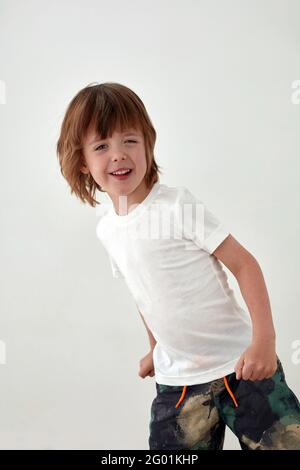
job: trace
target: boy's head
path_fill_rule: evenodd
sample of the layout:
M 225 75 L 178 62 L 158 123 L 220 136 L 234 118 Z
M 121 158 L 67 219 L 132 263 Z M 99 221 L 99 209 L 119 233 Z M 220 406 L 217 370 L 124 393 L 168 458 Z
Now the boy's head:
M 75 193 L 83 202 L 87 202 L 93 207 L 99 203 L 94 197 L 96 189 L 114 196 L 126 195 L 134 191 L 137 186 L 144 184 L 149 190 L 159 178 L 160 168 L 154 157 L 154 149 L 156 138 L 156 133 L 143 103 L 135 93 L 124 85 L 112 82 L 107 82 L 99 85 L 90 85 L 79 91 L 69 104 L 62 123 L 60 135 L 57 144 L 57 154 L 60 162 L 61 172 L 71 187 L 71 193 Z M 127 177 L 119 178 L 110 174 L 121 167 L 130 168 L 131 172 Z

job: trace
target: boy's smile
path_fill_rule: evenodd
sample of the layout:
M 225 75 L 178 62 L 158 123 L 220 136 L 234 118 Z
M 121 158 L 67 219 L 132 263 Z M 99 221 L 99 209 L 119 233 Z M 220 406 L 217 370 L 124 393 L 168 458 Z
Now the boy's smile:
M 127 178 L 132 171 L 132 169 L 124 167 L 120 167 L 122 168 L 119 168 L 115 171 L 111 173 L 110 174 L 120 180 L 123 180 Z
M 144 178 L 147 168 L 146 155 L 143 134 L 137 129 L 132 128 L 121 132 L 115 131 L 110 138 L 102 139 L 94 130 L 88 132 L 83 143 L 83 152 L 86 164 L 80 168 L 83 173 L 91 173 L 93 178 L 109 196 L 113 202 L 116 213 L 120 215 L 120 211 L 119 196 L 126 196 L 127 205 L 124 209 L 122 204 L 122 215 L 126 215 L 131 205 L 140 203 L 146 197 L 151 189 L 146 187 Z

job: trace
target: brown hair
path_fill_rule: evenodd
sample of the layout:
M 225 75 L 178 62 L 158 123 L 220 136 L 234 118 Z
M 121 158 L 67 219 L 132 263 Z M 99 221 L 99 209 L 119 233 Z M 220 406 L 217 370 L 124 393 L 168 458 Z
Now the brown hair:
M 83 140 L 90 129 L 95 129 L 96 133 L 104 139 L 112 135 L 115 130 L 121 130 L 131 127 L 139 129 L 143 134 L 145 145 L 147 168 L 145 176 L 146 187 L 151 188 L 153 184 L 159 180 L 160 166 L 155 162 L 154 149 L 156 138 L 156 132 L 144 105 L 140 98 L 128 87 L 114 82 L 108 82 L 100 84 L 90 84 L 78 92 L 68 105 L 61 127 L 61 131 L 57 144 L 57 155 L 60 164 L 61 172 L 71 188 L 71 195 L 73 191 L 84 203 L 88 202 L 93 207 L 101 203 L 94 198 L 96 189 L 105 192 L 89 173 L 85 175 L 80 169 L 85 162 L 83 152 Z

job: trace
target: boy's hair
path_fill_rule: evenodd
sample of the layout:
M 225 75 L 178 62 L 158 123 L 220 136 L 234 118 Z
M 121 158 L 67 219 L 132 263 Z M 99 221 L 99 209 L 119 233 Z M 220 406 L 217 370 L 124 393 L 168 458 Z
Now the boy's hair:
M 105 192 L 89 173 L 85 175 L 79 168 L 86 163 L 83 152 L 83 140 L 90 130 L 94 130 L 103 140 L 112 135 L 115 130 L 120 131 L 132 127 L 141 131 L 144 137 L 147 166 L 145 177 L 145 183 L 149 189 L 153 184 L 159 180 L 160 166 L 155 162 L 154 149 L 156 138 L 156 132 L 144 105 L 140 98 L 130 89 L 123 85 L 113 82 L 108 82 L 100 84 L 90 84 L 78 92 L 68 105 L 61 127 L 61 131 L 57 144 L 57 156 L 59 160 L 61 172 L 71 187 L 71 195 L 73 191 L 84 203 L 88 202 L 93 207 L 101 203 L 94 198 L 96 189 Z

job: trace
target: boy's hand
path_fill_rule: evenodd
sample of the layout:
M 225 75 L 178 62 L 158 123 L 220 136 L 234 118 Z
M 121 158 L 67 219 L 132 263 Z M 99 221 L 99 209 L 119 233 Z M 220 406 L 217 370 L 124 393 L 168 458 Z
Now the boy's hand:
M 236 379 L 250 380 L 254 381 L 272 377 L 277 369 L 277 357 L 275 347 L 275 339 L 261 338 L 259 339 L 254 339 L 250 345 L 242 354 L 235 366 Z
M 151 350 L 147 355 L 140 360 L 140 364 L 139 375 L 141 378 L 145 378 L 147 376 L 153 377 L 155 374 L 154 370 L 153 357 L 153 351 Z

